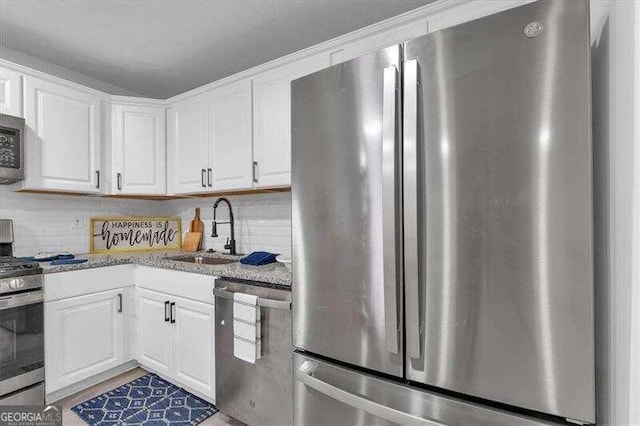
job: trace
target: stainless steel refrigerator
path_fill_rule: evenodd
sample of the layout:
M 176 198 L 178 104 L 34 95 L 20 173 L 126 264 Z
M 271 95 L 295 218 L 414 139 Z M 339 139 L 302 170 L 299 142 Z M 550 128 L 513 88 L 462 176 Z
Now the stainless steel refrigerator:
M 541 424 L 567 419 L 587 423 L 595 423 L 593 247 L 589 21 L 588 1 L 540 1 L 440 31 L 331 67 L 292 82 L 293 300 L 294 373 L 294 415 L 296 424 Z

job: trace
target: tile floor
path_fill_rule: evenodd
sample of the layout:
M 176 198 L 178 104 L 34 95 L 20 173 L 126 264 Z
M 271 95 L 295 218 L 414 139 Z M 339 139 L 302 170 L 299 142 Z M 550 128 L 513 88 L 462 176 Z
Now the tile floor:
M 118 387 L 148 373 L 140 368 L 136 368 L 128 372 L 122 374 L 111 379 L 89 388 L 57 402 L 57 404 L 62 406 L 63 418 L 63 425 L 68 426 L 86 426 L 83 420 L 70 410 L 72 407 L 86 400 Z M 204 426 L 243 426 L 244 424 L 219 412 L 200 424 Z

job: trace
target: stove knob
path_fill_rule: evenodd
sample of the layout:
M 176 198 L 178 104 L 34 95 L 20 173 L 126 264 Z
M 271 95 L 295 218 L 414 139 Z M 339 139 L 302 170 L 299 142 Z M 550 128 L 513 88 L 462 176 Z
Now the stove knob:
M 20 278 L 14 278 L 16 279 L 12 279 L 9 283 L 9 287 L 12 289 L 20 289 L 24 287 L 25 286 L 25 282 L 24 279 Z

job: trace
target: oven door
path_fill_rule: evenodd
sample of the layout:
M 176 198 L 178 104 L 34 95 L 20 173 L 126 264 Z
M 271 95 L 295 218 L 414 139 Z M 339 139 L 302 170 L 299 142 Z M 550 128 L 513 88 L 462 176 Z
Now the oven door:
M 0 296 L 0 397 L 44 380 L 44 351 L 43 290 L 38 290 L 6 296 Z

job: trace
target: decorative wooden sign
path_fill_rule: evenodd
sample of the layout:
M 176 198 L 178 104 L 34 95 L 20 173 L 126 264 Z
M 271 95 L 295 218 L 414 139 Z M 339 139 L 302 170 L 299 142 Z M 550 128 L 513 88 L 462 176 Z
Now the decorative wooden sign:
M 106 253 L 159 250 L 176 250 L 181 248 L 181 219 L 177 217 L 98 217 L 90 219 L 90 253 Z

